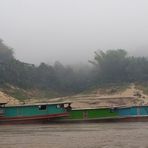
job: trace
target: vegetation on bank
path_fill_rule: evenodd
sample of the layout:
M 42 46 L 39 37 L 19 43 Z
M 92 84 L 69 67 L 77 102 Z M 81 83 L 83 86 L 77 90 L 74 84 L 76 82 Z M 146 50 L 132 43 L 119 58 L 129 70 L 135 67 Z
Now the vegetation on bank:
M 51 90 L 37 89 L 25 89 L 16 87 L 9 85 L 4 85 L 0 90 L 6 94 L 8 94 L 8 95 L 13 97 L 14 98 L 18 99 L 20 101 L 24 101 L 25 99 L 29 100 L 30 99 L 38 99 L 53 98 L 58 97 L 65 96 L 65 95 L 52 90 L 51 92 Z
M 65 66 L 59 62 L 57 62 L 53 65 L 49 65 L 45 63 L 41 63 L 39 66 L 22 62 L 16 59 L 13 54 L 13 50 L 4 44 L 2 40 L 0 40 L 0 87 L 3 88 L 9 85 L 13 86 L 20 89 L 15 89 L 8 92 L 11 95 L 17 98 L 24 99 L 32 96 L 24 90 L 40 90 L 40 93 L 35 92 L 38 96 L 51 98 L 50 97 L 69 95 L 82 92 L 86 92 L 90 89 L 104 86 L 113 84 L 119 86 L 117 85 L 132 83 L 140 83 L 146 86 L 148 81 L 148 59 L 145 57 L 140 57 L 128 56 L 127 52 L 122 49 L 108 50 L 105 52 L 100 50 L 100 51 L 95 52 L 94 59 L 95 60 L 89 61 L 92 65 L 91 67 L 86 67 L 82 66 L 81 68 L 77 69 L 71 66 Z

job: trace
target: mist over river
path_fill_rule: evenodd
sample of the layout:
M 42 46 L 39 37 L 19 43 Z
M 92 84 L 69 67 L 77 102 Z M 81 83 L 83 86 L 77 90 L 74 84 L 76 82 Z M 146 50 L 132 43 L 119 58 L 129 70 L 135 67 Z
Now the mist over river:
M 139 123 L 106 123 L 76 124 L 54 124 L 32 125 L 6 125 L 0 126 L 0 148 L 148 148 L 148 124 L 147 122 Z

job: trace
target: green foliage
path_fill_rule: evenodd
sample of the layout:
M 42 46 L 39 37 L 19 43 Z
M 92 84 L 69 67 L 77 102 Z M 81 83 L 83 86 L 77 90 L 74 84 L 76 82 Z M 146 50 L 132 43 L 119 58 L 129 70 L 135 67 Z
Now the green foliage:
M 82 66 L 80 69 L 75 69 L 70 66 L 63 66 L 60 62 L 56 62 L 53 66 L 42 63 L 38 66 L 31 64 L 24 63 L 18 60 L 13 57 L 13 50 L 6 46 L 0 39 L 0 85 L 1 87 L 6 84 L 9 84 L 16 87 L 20 88 L 12 93 L 12 97 L 13 96 L 17 98 L 24 99 L 29 96 L 20 89 L 27 89 L 25 90 L 34 89 L 42 90 L 42 93 L 39 93 L 38 96 L 43 97 L 55 97 L 60 95 L 58 94 L 70 94 L 82 92 L 85 90 L 88 90 L 92 88 L 100 87 L 106 84 L 120 84 L 132 82 L 148 82 L 148 62 L 147 58 L 143 57 L 132 57 L 128 56 L 126 51 L 122 49 L 103 51 L 95 52 L 94 61 L 90 61 L 94 67 L 92 68 Z
M 4 86 L 2 90 L 4 92 L 7 94 L 8 94 L 13 97 L 21 101 L 27 100 L 32 98 L 37 99 L 42 99 L 47 98 L 45 99 L 49 98 L 48 99 L 56 97 L 58 97 L 62 96 L 62 94 L 57 92 L 53 90 L 49 90 L 33 89 L 25 89 L 14 87 L 8 86 Z
M 144 57 L 131 57 L 127 56 L 127 52 L 125 50 L 121 49 L 116 49 L 118 50 L 109 50 L 105 52 L 101 51 L 97 52 L 95 52 L 95 57 L 93 62 L 91 62 L 94 66 L 95 67 L 96 77 L 97 83 L 101 83 L 99 84 L 106 83 L 117 83 L 124 82 L 147 81 L 148 79 L 148 60 Z
M 28 97 L 26 93 L 20 89 L 18 89 L 8 94 L 15 98 L 21 101 L 27 99 Z
M 6 61 L 10 60 L 14 58 L 13 55 L 13 50 L 4 44 L 2 40 L 0 38 L 0 63 L 2 63 Z
M 97 72 L 98 80 L 104 83 L 105 82 L 119 82 L 125 80 L 127 76 L 126 70 L 127 64 L 127 56 L 126 58 L 127 53 L 123 49 L 120 49 L 116 50 L 108 50 L 107 52 L 99 51 L 100 52 L 95 52 L 95 67 Z

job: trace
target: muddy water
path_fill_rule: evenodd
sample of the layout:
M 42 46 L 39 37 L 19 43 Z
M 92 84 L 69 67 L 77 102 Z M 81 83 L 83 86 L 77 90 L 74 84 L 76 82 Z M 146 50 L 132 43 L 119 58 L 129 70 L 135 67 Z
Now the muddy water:
M 0 148 L 148 148 L 148 123 L 144 122 L 146 123 L 109 123 L 101 124 L 103 123 L 93 124 L 94 123 L 88 124 L 56 124 L 36 125 L 30 125 L 4 126 L 0 126 Z

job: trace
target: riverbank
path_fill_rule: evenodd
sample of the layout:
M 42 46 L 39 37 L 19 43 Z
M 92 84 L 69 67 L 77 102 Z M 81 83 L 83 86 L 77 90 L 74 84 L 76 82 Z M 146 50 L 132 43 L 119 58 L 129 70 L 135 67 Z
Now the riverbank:
M 132 84 L 128 86 L 127 86 L 123 89 L 122 87 L 118 88 L 109 87 L 105 89 L 99 88 L 86 93 L 86 92 L 80 94 L 62 97 L 54 98 L 32 98 L 26 98 L 23 100 L 19 100 L 8 95 L 3 92 L 0 92 L 0 102 L 7 102 L 7 103 L 12 105 L 21 104 L 29 104 L 45 102 L 51 103 L 55 102 L 59 102 L 68 101 L 72 102 L 72 107 L 75 108 L 81 108 L 100 107 L 104 107 L 123 106 L 142 105 L 148 105 L 148 95 L 138 88 L 133 84 Z
M 127 87 L 121 90 L 113 90 L 113 88 L 104 89 L 103 92 L 101 89 L 97 89 L 89 92 L 90 93 L 84 93 L 71 96 L 62 97 L 50 99 L 44 98 L 46 99 L 37 99 L 39 100 L 33 99 L 27 100 L 26 103 L 32 103 L 37 101 L 40 102 L 44 101 L 45 102 L 55 102 L 68 101 L 73 102 L 72 105 L 73 108 L 82 108 L 101 107 L 107 107 L 120 106 L 124 106 L 143 105 L 148 105 L 148 95 L 143 93 L 143 91 L 139 89 L 133 84 L 132 84 Z

